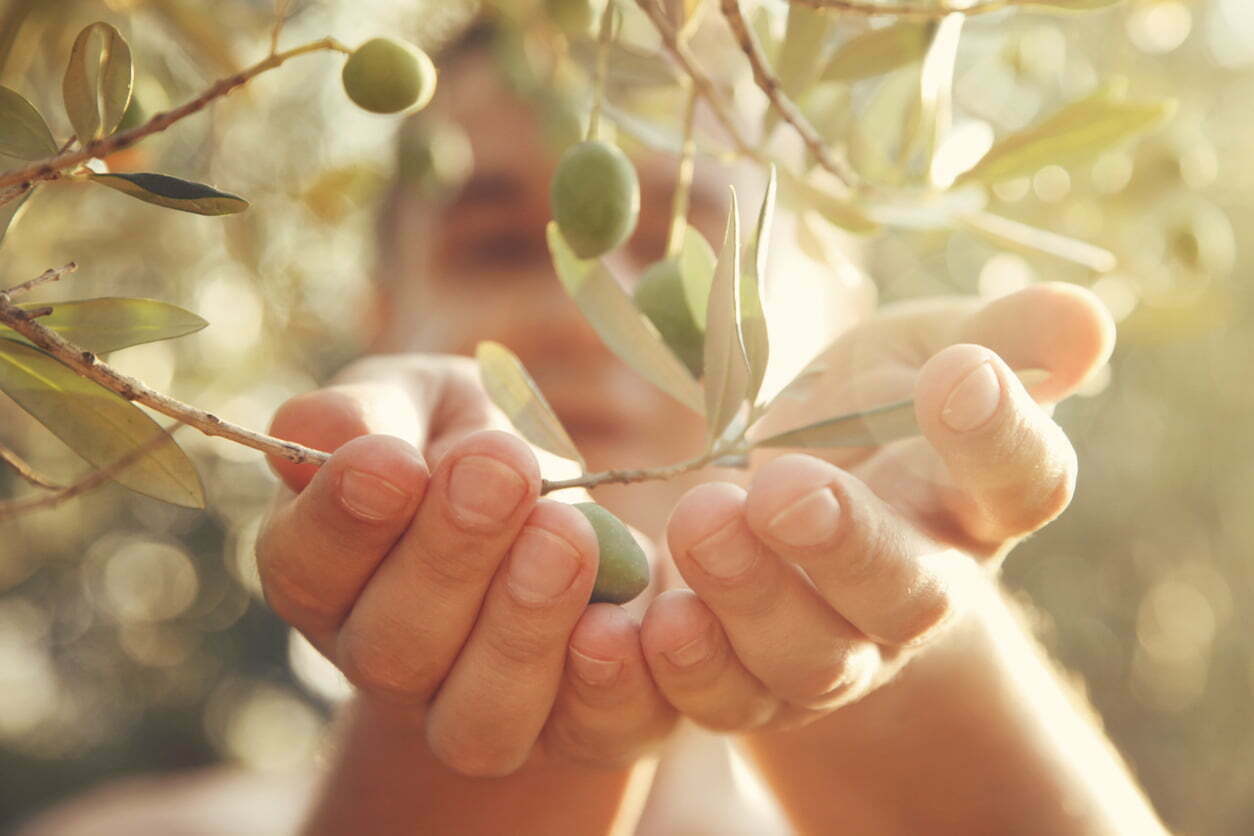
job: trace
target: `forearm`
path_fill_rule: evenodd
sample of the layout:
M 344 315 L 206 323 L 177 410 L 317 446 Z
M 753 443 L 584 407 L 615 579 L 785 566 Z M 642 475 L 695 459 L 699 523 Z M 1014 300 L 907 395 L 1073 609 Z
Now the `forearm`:
M 519 771 L 504 778 L 471 778 L 459 775 L 438 762 L 427 747 L 421 722 L 411 717 L 403 720 L 357 701 L 346 707 L 341 719 L 336 749 L 303 831 L 306 836 L 352 833 L 391 834 L 435 833 L 482 834 L 552 834 L 561 833 L 602 834 L 628 832 L 638 814 L 652 769 L 651 761 L 642 760 L 629 767 L 615 769 L 584 766 L 547 759 L 539 752 Z
M 1020 833 L 1028 822 L 1033 833 L 1162 833 L 1162 826 L 1120 759 L 1086 711 L 1081 709 L 996 591 L 989 586 L 976 595 L 976 605 L 943 641 L 911 662 L 896 680 L 863 700 L 795 732 L 753 734 L 745 740 L 790 815 L 802 833 L 829 832 L 834 823 L 855 833 Z

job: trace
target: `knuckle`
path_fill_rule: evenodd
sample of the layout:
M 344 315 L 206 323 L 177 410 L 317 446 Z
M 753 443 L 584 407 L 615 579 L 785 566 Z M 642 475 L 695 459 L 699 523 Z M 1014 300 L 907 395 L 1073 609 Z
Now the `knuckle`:
M 703 712 L 690 713 L 689 716 L 699 725 L 711 731 L 723 733 L 750 731 L 764 726 L 774 716 L 774 707 L 771 701 L 755 696 L 742 699 L 717 702 L 715 706 Z
M 404 705 L 422 703 L 428 695 L 431 676 L 382 642 L 366 638 L 360 631 L 346 630 L 341 634 L 337 650 L 341 668 L 347 678 L 358 688 L 386 702 Z
M 258 560 L 258 569 L 264 598 L 269 608 L 288 624 L 314 630 L 334 629 L 339 623 L 340 613 L 337 607 L 320 594 L 316 587 L 312 588 L 284 569 L 282 560 Z
M 548 748 L 564 759 L 577 765 L 586 766 L 611 767 L 625 764 L 632 760 L 638 751 L 638 747 L 630 736 L 625 734 L 613 734 L 591 728 L 579 722 L 570 721 L 550 725 L 547 737 Z
M 526 753 L 512 751 L 498 741 L 489 740 L 485 735 L 460 734 L 438 727 L 429 726 L 427 733 L 428 747 L 435 758 L 451 770 L 465 777 L 476 778 L 492 778 L 508 776 L 519 769 L 526 757 Z
M 534 626 L 523 623 L 518 619 L 513 619 L 507 629 L 498 629 L 487 631 L 487 640 L 493 653 L 500 659 L 515 666 L 524 667 L 531 666 L 561 650 L 561 646 L 557 644 L 553 638 Z
M 845 659 L 841 658 L 836 660 L 791 671 L 779 681 L 774 690 L 788 702 L 801 705 L 809 705 L 826 701 L 834 694 L 847 687 L 849 667 Z
M 926 640 L 942 625 L 948 621 L 954 610 L 954 603 L 950 594 L 942 589 L 930 589 L 905 606 L 897 617 L 889 621 L 885 634 L 877 637 L 889 644 L 901 646 L 916 645 Z

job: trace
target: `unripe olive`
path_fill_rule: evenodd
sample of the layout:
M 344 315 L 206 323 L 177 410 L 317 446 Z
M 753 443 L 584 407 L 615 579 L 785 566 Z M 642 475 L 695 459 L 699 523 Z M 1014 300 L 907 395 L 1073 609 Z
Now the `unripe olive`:
M 689 308 L 684 288 L 682 273 L 677 259 L 665 259 L 650 266 L 642 276 L 634 292 L 634 298 L 638 308 L 658 329 L 666 343 L 695 377 L 701 377 L 704 358 L 704 337 Z
M 554 217 L 565 240 L 577 256 L 587 259 L 599 256 L 623 243 L 634 231 L 640 206 L 640 191 L 635 169 L 624 153 L 612 144 L 597 140 L 589 140 L 570 147 L 560 160 L 551 184 L 551 205 Z
M 592 502 L 586 502 L 573 505 L 588 519 L 597 535 L 599 548 L 599 561 L 598 568 L 590 603 L 605 602 L 619 604 L 626 603 L 640 594 L 649 585 L 649 566 L 645 553 L 625 525 L 606 509 Z
M 369 40 L 356 49 L 345 63 L 342 73 L 342 82 L 348 97 L 365 110 L 377 113 L 394 113 L 422 108 L 430 101 L 436 86 L 436 68 L 426 53 L 412 45 L 395 39 L 379 37 Z

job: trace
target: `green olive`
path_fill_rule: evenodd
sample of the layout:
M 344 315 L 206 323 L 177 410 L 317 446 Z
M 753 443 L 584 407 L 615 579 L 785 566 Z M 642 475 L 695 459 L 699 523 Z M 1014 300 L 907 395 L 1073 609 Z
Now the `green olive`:
M 567 243 L 578 257 L 587 259 L 599 256 L 623 243 L 634 231 L 640 206 L 640 191 L 635 169 L 624 153 L 614 145 L 598 140 L 587 140 L 569 148 L 560 160 L 551 184 L 551 206 L 554 217 Z
M 413 45 L 395 39 L 382 37 L 369 40 L 356 49 L 345 63 L 342 73 L 343 86 L 349 98 L 365 110 L 376 113 L 392 113 L 423 108 L 430 100 L 436 87 L 436 69 L 427 54 Z
M 599 564 L 590 603 L 605 602 L 619 604 L 625 603 L 637 597 L 649 584 L 649 566 L 645 553 L 625 525 L 609 511 L 591 501 L 573 505 L 588 519 L 597 535 L 599 548 Z
M 667 259 L 655 263 L 646 270 L 635 289 L 634 298 L 638 308 L 656 327 L 669 347 L 697 378 L 702 374 L 704 355 L 704 336 L 688 307 L 680 265 L 677 259 Z

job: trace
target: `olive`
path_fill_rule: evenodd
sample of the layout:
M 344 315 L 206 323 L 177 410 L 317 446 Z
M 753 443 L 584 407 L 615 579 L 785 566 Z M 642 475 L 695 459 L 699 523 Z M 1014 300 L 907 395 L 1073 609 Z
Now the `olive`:
M 359 46 L 346 61 L 342 73 L 342 83 L 349 98 L 365 110 L 376 113 L 392 113 L 423 108 L 430 100 L 436 87 L 436 69 L 427 54 L 413 45 L 395 39 L 382 37 L 372 39 Z
M 680 360 L 685 364 L 695 377 L 701 377 L 704 358 L 704 336 L 688 306 L 679 260 L 671 258 L 656 262 L 645 271 L 634 291 L 634 297 L 637 307 L 656 327 L 666 343 Z
M 634 231 L 640 206 L 640 191 L 635 169 L 624 153 L 612 144 L 597 140 L 587 140 L 570 147 L 561 158 L 551 184 L 551 206 L 554 217 L 566 242 L 578 257 L 587 259 L 599 256 L 623 243 Z
M 599 554 L 598 570 L 591 596 L 591 603 L 605 602 L 617 604 L 625 603 L 637 597 L 649 585 L 649 566 L 645 553 L 628 529 L 619 519 L 601 506 L 591 502 L 577 503 L 573 506 L 581 511 L 591 524 L 598 538 Z

